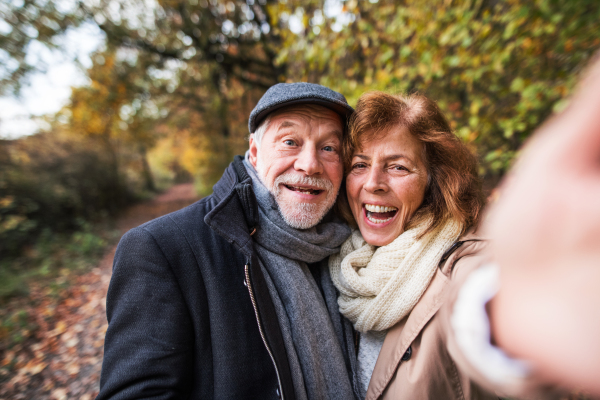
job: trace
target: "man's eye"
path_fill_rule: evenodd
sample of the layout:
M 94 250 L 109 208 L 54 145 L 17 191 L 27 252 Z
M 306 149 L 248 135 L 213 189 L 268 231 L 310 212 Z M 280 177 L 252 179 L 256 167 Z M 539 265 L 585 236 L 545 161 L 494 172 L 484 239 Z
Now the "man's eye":
M 289 140 L 285 140 L 284 143 L 285 144 L 289 146 L 294 146 L 296 144 L 293 140 L 287 139 Z
M 400 171 L 408 171 L 408 168 L 405 167 L 401 165 L 396 165 L 392 167 L 393 170 Z

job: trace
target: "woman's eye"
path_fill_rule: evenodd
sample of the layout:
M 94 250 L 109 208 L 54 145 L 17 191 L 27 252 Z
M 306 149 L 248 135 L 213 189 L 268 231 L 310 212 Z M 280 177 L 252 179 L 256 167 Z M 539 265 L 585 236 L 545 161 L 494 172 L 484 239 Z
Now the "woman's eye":
M 352 169 L 362 169 L 366 168 L 366 165 L 363 163 L 357 163 L 353 165 L 352 164 Z
M 293 140 L 287 139 L 289 140 L 285 140 L 284 143 L 285 144 L 289 146 L 294 146 L 296 144 Z
M 333 152 L 334 150 L 335 149 L 331 146 L 326 146 L 322 149 L 325 151 L 329 152 Z

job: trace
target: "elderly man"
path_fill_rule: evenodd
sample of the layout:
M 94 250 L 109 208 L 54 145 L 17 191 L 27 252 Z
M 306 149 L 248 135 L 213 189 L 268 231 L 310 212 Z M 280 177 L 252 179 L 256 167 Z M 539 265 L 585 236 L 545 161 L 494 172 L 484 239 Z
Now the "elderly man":
M 338 314 L 336 293 L 324 263 L 350 234 L 349 228 L 330 213 L 342 181 L 341 144 L 347 117 L 353 111 L 341 94 L 314 83 L 277 84 L 267 91 L 249 117 L 250 147 L 245 158 L 237 156 L 214 188 L 213 194 L 184 209 L 157 219 L 132 230 L 123 237 L 115 255 L 114 270 L 107 298 L 108 327 L 99 399 L 206 399 L 351 399 L 355 397 L 352 377 L 354 369 L 354 343 L 351 325 Z

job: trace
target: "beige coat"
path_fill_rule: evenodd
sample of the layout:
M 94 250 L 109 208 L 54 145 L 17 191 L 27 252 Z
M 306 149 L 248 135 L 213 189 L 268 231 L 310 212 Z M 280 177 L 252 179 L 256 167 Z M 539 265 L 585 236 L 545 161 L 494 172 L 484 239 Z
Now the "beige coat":
M 464 243 L 441 263 L 430 284 L 408 317 L 391 328 L 388 332 L 376 364 L 366 395 L 367 400 L 384 399 L 406 400 L 435 399 L 499 399 L 494 390 L 504 396 L 508 394 L 542 399 L 533 388 L 539 388 L 532 382 L 512 388 L 498 388 L 481 376 L 464 358 L 455 343 L 449 328 L 449 314 L 460 285 L 471 272 L 485 262 L 484 251 L 485 241 L 471 234 L 460 238 Z

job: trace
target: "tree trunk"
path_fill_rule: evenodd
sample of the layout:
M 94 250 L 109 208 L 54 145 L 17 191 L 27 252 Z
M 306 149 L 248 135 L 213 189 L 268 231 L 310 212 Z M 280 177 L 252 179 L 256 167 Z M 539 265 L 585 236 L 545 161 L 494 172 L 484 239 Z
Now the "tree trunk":
M 110 213 L 114 215 L 119 211 L 121 205 L 125 203 L 123 188 L 121 184 L 119 170 L 119 162 L 117 152 L 110 140 L 109 134 L 102 135 L 102 139 L 105 149 L 109 156 L 110 167 L 110 171 L 108 171 L 110 178 L 108 193 L 105 193 L 107 205 Z
M 146 147 L 142 145 L 139 148 L 139 153 L 141 158 L 142 166 L 142 174 L 144 181 L 144 185 L 145 189 L 151 191 L 155 191 L 156 189 L 152 173 L 148 162 L 147 155 Z

